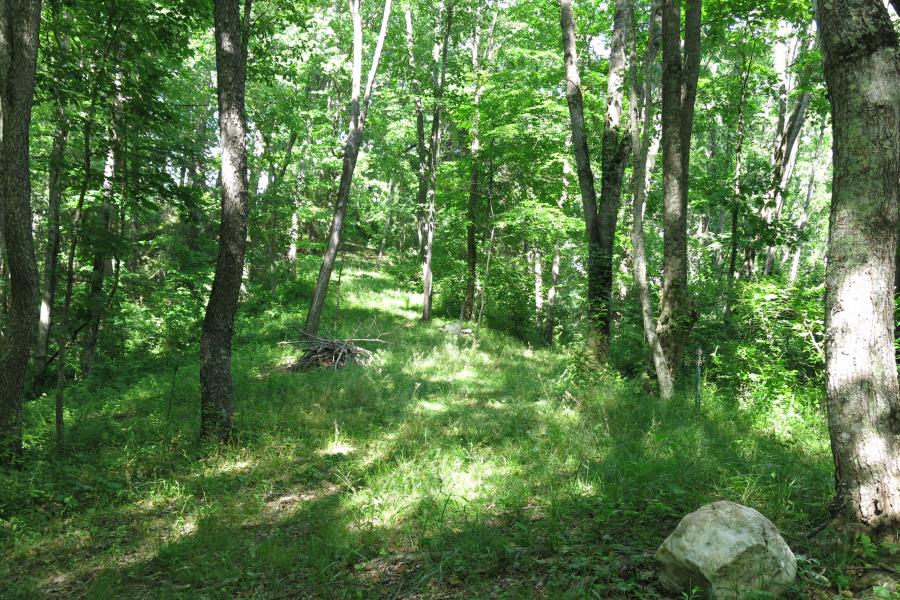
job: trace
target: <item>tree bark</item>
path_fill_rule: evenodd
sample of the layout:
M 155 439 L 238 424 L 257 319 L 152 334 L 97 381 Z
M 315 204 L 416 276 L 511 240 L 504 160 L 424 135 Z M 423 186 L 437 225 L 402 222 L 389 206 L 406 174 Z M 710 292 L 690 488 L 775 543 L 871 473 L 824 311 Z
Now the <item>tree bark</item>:
M 41 11 L 41 0 L 8 0 L 0 3 L 0 115 L 0 217 L 4 235 L 5 251 L 10 276 L 9 317 L 0 342 L 0 462 L 6 462 L 22 452 L 22 405 L 27 367 L 38 320 L 38 275 L 32 235 L 29 128 L 31 119 Z
M 630 91 L 631 96 L 629 119 L 631 142 L 634 163 L 632 180 L 633 190 L 631 242 L 633 247 L 633 266 L 634 278 L 640 301 L 643 330 L 650 350 L 661 400 L 668 402 L 674 395 L 673 384 L 667 360 L 657 333 L 653 307 L 647 273 L 647 256 L 644 242 L 643 223 L 647 194 L 655 164 L 660 142 L 653 116 L 653 98 L 658 74 L 653 72 L 658 52 L 661 9 L 661 0 L 655 0 L 652 6 L 648 43 L 643 59 L 644 88 L 639 91 L 637 74 L 636 53 L 633 39 L 630 44 L 632 60 Z M 639 126 L 639 117 L 643 127 Z
M 735 147 L 735 166 L 731 214 L 731 232 L 730 247 L 724 315 L 724 320 L 729 322 L 734 296 L 734 291 L 737 263 L 739 215 L 742 191 L 741 184 L 743 161 L 743 150 L 745 134 L 746 110 L 746 101 L 748 82 L 753 60 L 752 55 L 747 58 L 746 65 L 743 71 L 738 107 L 737 136 Z
M 422 321 L 428 322 L 431 318 L 433 287 L 433 275 L 432 270 L 433 248 L 436 225 L 436 178 L 440 157 L 441 131 L 441 114 L 443 106 L 443 94 L 446 81 L 447 61 L 453 17 L 453 0 L 446 5 L 446 21 L 441 42 L 436 39 L 433 56 L 435 65 L 434 70 L 434 108 L 432 117 L 428 169 L 429 173 L 427 195 L 425 206 L 424 255 L 422 270 L 423 276 L 423 300 Z
M 251 0 L 245 0 L 242 22 L 238 0 L 214 0 L 219 133 L 222 156 L 220 173 L 221 179 L 221 219 L 219 233 L 219 247 L 213 284 L 202 327 L 200 376 L 201 390 L 201 438 L 226 442 L 231 436 L 235 406 L 231 364 L 231 344 L 243 273 L 248 223 L 248 187 L 245 104 L 246 70 Z
M 481 89 L 480 70 L 480 53 L 481 31 L 480 23 L 481 11 L 481 4 L 476 2 L 473 31 L 471 56 L 473 73 L 475 78 L 475 87 L 473 101 L 473 108 L 474 112 L 473 123 L 470 133 L 471 139 L 470 151 L 471 159 L 470 186 L 467 204 L 467 225 L 466 229 L 467 245 L 466 260 L 467 266 L 466 289 L 461 316 L 463 321 L 470 321 L 474 315 L 475 286 L 477 263 L 477 251 L 475 223 L 477 215 L 477 210 L 479 186 L 479 164 L 480 142 L 479 134 Z
M 662 86 L 662 139 L 664 186 L 664 270 L 658 333 L 670 371 L 674 376 L 682 360 L 685 348 L 696 318 L 688 286 L 687 226 L 689 158 L 697 77 L 699 73 L 701 0 L 688 0 L 685 23 L 684 58 L 681 49 L 681 17 L 680 0 L 664 0 L 662 19 L 662 47 L 663 63 Z
M 800 136 L 805 120 L 805 115 L 811 99 L 810 92 L 804 92 L 794 108 L 787 123 L 785 134 L 776 152 L 776 167 L 773 177 L 773 187 L 771 194 L 773 206 L 766 211 L 765 218 L 767 224 L 771 225 L 777 223 L 781 216 L 784 206 L 787 188 L 791 179 L 801 136 Z M 767 276 L 771 274 L 774 264 L 776 245 L 770 244 L 767 249 L 766 261 L 764 266 L 763 275 Z
M 587 266 L 588 283 L 587 290 L 589 341 L 592 351 L 598 359 L 605 360 L 608 345 L 604 339 L 606 324 L 607 299 L 603 294 L 601 283 L 603 277 L 602 258 L 603 239 L 597 214 L 597 202 L 595 186 L 584 122 L 583 99 L 580 76 L 578 67 L 573 8 L 573 0 L 560 0 L 561 21 L 566 79 L 566 95 L 570 119 L 570 126 L 588 245 Z
M 353 60 L 351 90 L 350 122 L 348 136 L 344 149 L 342 172 L 326 249 L 309 309 L 305 329 L 306 333 L 315 335 L 318 331 L 328 287 L 339 248 L 351 191 L 353 174 L 356 166 L 364 127 L 387 31 L 392 0 L 385 0 L 382 22 L 367 81 L 364 96 L 360 99 L 362 59 L 362 21 L 360 13 L 360 0 L 350 0 L 350 8 L 353 25 Z
M 900 524 L 900 395 L 894 351 L 894 283 L 897 240 L 900 167 L 900 43 L 884 5 L 875 0 L 819 0 L 816 9 L 825 74 L 832 109 L 834 173 L 826 274 L 826 385 L 829 429 L 835 466 L 836 511 L 841 519 L 879 533 L 897 534 Z
M 612 322 L 612 292 L 614 273 L 613 258 L 617 220 L 621 199 L 621 188 L 630 145 L 627 121 L 623 121 L 622 117 L 626 70 L 625 49 L 630 22 L 631 0 L 617 0 L 615 11 L 608 69 L 606 110 L 601 161 L 601 187 L 597 218 L 599 238 L 599 277 L 598 286 L 603 309 L 599 315 L 601 336 L 598 341 L 597 352 L 598 358 L 605 362 L 608 357 Z
M 36 352 L 37 372 L 42 374 L 46 367 L 50 343 L 59 266 L 60 236 L 60 206 L 65 168 L 65 152 L 69 131 L 69 125 L 62 99 L 57 98 L 56 107 L 56 125 L 49 163 L 48 190 L 48 234 L 43 276 L 44 282 L 40 310 L 37 348 Z
M 425 133 L 423 101 L 418 81 L 417 71 L 414 48 L 414 33 L 411 4 L 405 3 L 404 14 L 406 29 L 406 39 L 408 58 L 410 86 L 414 96 L 416 118 L 417 180 L 416 219 L 418 246 L 418 253 L 420 261 L 424 261 L 425 245 L 425 205 L 427 197 L 428 183 L 427 173 L 428 169 L 428 153 L 425 140 Z

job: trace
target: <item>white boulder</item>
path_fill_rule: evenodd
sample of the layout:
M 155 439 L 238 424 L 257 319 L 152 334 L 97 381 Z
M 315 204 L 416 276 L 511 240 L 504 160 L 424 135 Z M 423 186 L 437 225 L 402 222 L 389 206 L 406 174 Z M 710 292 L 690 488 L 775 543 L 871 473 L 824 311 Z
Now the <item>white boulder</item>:
M 694 587 L 700 587 L 717 600 L 737 600 L 754 591 L 766 592 L 777 595 L 796 578 L 796 559 L 776 528 L 768 519 L 754 509 L 728 501 L 717 501 L 685 516 L 657 551 L 655 556 L 660 565 L 660 581 L 666 587 L 677 592 L 689 591 Z

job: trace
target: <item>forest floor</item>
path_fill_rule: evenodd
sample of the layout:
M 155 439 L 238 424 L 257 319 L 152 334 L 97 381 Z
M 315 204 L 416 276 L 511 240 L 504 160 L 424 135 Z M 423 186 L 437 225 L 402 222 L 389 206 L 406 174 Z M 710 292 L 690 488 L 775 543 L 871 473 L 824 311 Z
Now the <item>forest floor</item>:
M 29 460 L 18 472 L 0 473 L 0 594 L 4 598 L 667 598 L 657 586 L 653 552 L 684 514 L 707 502 L 725 498 L 758 508 L 780 528 L 799 558 L 800 576 L 792 597 L 884 597 L 885 588 L 852 592 L 855 568 L 867 565 L 868 546 L 847 547 L 805 535 L 825 518 L 832 485 L 830 454 L 821 423 L 790 439 L 756 428 L 727 394 L 708 394 L 700 416 L 688 397 L 662 407 L 647 389 L 604 372 L 591 372 L 577 352 L 532 348 L 499 332 L 483 328 L 480 343 L 442 331 L 445 322 L 419 323 L 417 293 L 361 261 L 344 269 L 338 335 L 365 338 L 385 335 L 370 366 L 296 373 L 286 370 L 297 351 L 277 342 L 293 338 L 305 315 L 305 302 L 242 315 L 235 340 L 236 442 L 226 447 L 197 446 L 198 372 L 193 354 L 175 374 L 162 358 L 151 367 L 148 359 L 72 386 L 68 396 L 68 446 L 60 456 L 52 451 L 53 398 L 43 398 L 26 405 Z M 323 319 L 326 331 L 335 321 L 334 307 Z

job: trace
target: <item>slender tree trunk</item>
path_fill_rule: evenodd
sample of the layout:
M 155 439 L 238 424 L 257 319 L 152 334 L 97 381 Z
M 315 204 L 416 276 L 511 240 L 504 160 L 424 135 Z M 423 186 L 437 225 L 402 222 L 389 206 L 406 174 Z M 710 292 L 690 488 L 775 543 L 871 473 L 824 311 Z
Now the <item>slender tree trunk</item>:
M 416 208 L 418 251 L 420 261 L 424 261 L 425 247 L 425 208 L 428 186 L 428 153 L 425 140 L 425 131 L 423 101 L 418 81 L 414 47 L 414 32 L 411 8 L 411 3 L 405 3 L 404 12 L 406 31 L 406 40 L 410 73 L 409 79 L 415 102 L 416 121 L 417 174 L 417 189 Z
M 742 192 L 741 183 L 743 163 L 743 150 L 745 134 L 745 122 L 746 100 L 749 77 L 753 61 L 752 55 L 747 58 L 746 65 L 743 71 L 738 107 L 737 134 L 737 139 L 735 147 L 735 169 L 731 213 L 731 232 L 729 262 L 727 276 L 727 287 L 724 312 L 724 321 L 729 321 L 731 314 L 731 309 L 734 299 L 734 290 L 737 264 L 739 215 Z
M 103 190 L 103 202 L 100 209 L 98 230 L 103 238 L 95 241 L 95 251 L 92 269 L 91 285 L 88 297 L 88 314 L 81 359 L 82 375 L 87 378 L 92 371 L 96 356 L 100 327 L 105 299 L 103 292 L 105 279 L 111 270 L 108 248 L 108 237 L 114 233 L 113 216 L 116 188 L 121 177 L 124 160 L 122 149 L 122 108 L 123 98 L 121 88 L 121 73 L 117 70 L 115 77 L 112 122 L 110 129 L 110 144 L 104 169 Z
M 587 264 L 588 280 L 587 284 L 588 322 L 591 349 L 598 359 L 604 360 L 608 349 L 604 334 L 606 327 L 607 297 L 604 297 L 601 282 L 603 278 L 602 257 L 603 242 L 597 212 L 596 193 L 584 121 L 583 100 L 577 57 L 573 8 L 573 0 L 560 0 L 561 21 L 566 79 L 566 95 L 570 119 L 570 127 L 583 210 L 588 247 Z
M 38 320 L 38 275 L 32 235 L 29 130 L 31 119 L 41 11 L 41 0 L 0 1 L 0 218 L 4 233 L 5 251 L 10 276 L 9 317 L 0 342 L 0 462 L 6 462 L 22 452 L 22 405 L 27 367 Z
M 806 196 L 800 217 L 797 223 L 797 234 L 802 238 L 797 243 L 794 249 L 789 276 L 789 285 L 795 285 L 798 275 L 803 243 L 802 236 L 808 224 L 811 205 L 817 184 L 817 171 L 821 145 L 824 134 L 824 126 L 820 131 L 817 139 L 808 182 Z
M 794 108 L 788 122 L 786 134 L 776 153 L 777 166 L 774 174 L 773 187 L 771 194 L 774 204 L 772 208 L 766 215 L 766 222 L 771 225 L 778 222 L 784 207 L 787 188 L 791 179 L 801 138 L 800 134 L 804 125 L 806 112 L 810 102 L 811 96 L 810 92 L 804 92 Z M 776 248 L 775 244 L 770 244 L 767 249 L 766 261 L 764 267 L 763 275 L 767 276 L 771 274 L 774 264 Z
M 660 142 L 653 116 L 653 99 L 658 73 L 654 72 L 659 45 L 661 9 L 661 0 L 655 0 L 652 6 L 648 44 L 643 59 L 643 89 L 639 92 L 637 70 L 636 52 L 633 38 L 629 44 L 632 58 L 629 123 L 634 164 L 632 180 L 633 190 L 631 242 L 633 247 L 633 268 L 635 284 L 640 299 L 643 330 L 650 350 L 661 399 L 668 402 L 674 396 L 673 383 L 666 357 L 658 336 L 647 273 L 647 256 L 644 242 L 643 223 L 648 188 L 651 181 Z
M 872 0 L 819 0 L 816 10 L 827 85 L 832 108 L 834 171 L 826 279 L 826 378 L 828 421 L 835 466 L 836 509 L 840 519 L 895 537 L 900 529 L 900 395 L 894 351 L 894 283 L 900 197 L 900 54 L 897 34 L 882 3 Z
M 364 96 L 360 99 L 362 59 L 362 22 L 360 12 L 360 0 L 350 0 L 350 7 L 353 24 L 353 60 L 351 92 L 350 122 L 348 136 L 344 149 L 342 172 L 326 249 L 311 302 L 305 327 L 306 333 L 315 335 L 318 331 L 328 287 L 340 244 L 344 220 L 346 216 L 352 185 L 352 180 L 357 162 L 364 127 L 387 31 L 392 0 L 385 0 L 382 22 L 367 81 Z
M 447 60 L 453 16 L 453 0 L 446 5 L 446 22 L 441 43 L 436 40 L 433 57 L 435 62 L 434 81 L 434 107 L 431 131 L 429 159 L 429 177 L 425 213 L 425 220 L 423 274 L 423 301 L 422 320 L 428 322 L 431 318 L 433 283 L 432 263 L 434 238 L 436 225 L 436 178 L 440 157 L 441 131 L 441 117 L 444 89 L 446 81 Z
M 245 0 L 242 20 L 238 0 L 214 0 L 214 9 L 220 145 L 222 149 L 221 176 L 221 219 L 219 233 L 219 247 L 213 284 L 202 327 L 200 376 L 201 390 L 201 438 L 227 441 L 231 435 L 235 407 L 233 383 L 231 371 L 232 338 L 244 267 L 248 221 L 248 185 L 245 104 L 246 71 L 251 1 Z
M 630 15 L 632 11 L 631 0 L 617 0 L 614 19 L 608 70 L 606 111 L 603 137 L 600 198 L 597 215 L 597 224 L 599 236 L 599 279 L 598 284 L 602 309 L 600 316 L 601 335 L 597 348 L 598 356 L 603 362 L 608 358 L 612 321 L 612 292 L 614 273 L 613 258 L 617 220 L 621 199 L 621 191 L 625 168 L 630 149 L 627 121 L 622 120 L 626 70 L 626 39 L 629 29 Z
M 56 108 L 56 129 L 54 135 L 49 164 L 48 197 L 48 237 L 44 265 L 44 283 L 41 302 L 38 333 L 38 341 L 36 354 L 37 372 L 42 374 L 46 367 L 51 335 L 57 282 L 60 245 L 60 206 L 65 168 L 65 153 L 69 130 L 69 124 L 62 101 L 58 98 Z
M 474 114 L 472 127 L 470 132 L 471 140 L 470 150 L 471 158 L 470 186 L 467 207 L 467 265 L 466 292 L 461 313 L 463 321 L 470 321 L 474 315 L 475 286 L 477 263 L 477 251 L 475 221 L 477 216 L 480 142 L 479 135 L 481 87 L 480 74 L 480 53 L 481 31 L 480 23 L 481 11 L 481 3 L 476 3 L 472 44 L 472 66 L 475 79 L 475 87 L 473 101 Z
M 670 370 L 674 375 L 681 363 L 686 345 L 696 318 L 688 286 L 687 228 L 689 158 L 697 77 L 699 72 L 701 0 L 689 0 L 685 20 L 684 57 L 682 61 L 680 22 L 681 18 L 680 0 L 664 0 L 662 19 L 662 47 L 663 63 L 662 86 L 662 137 L 664 188 L 664 270 L 658 333 Z

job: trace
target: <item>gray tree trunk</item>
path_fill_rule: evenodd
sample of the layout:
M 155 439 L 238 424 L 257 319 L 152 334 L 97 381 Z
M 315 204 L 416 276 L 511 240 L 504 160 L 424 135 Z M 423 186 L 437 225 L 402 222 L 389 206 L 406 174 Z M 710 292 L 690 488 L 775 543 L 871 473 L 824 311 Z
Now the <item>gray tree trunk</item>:
M 817 170 L 821 144 L 824 136 L 824 126 L 820 131 L 817 139 L 808 182 L 806 196 L 801 214 L 796 224 L 798 235 L 802 236 L 808 224 L 812 200 L 818 183 L 818 174 Z M 794 248 L 788 280 L 790 285 L 794 285 L 798 276 L 803 244 L 801 239 Z
M 62 180 L 65 169 L 64 161 L 69 129 L 68 121 L 62 101 L 58 98 L 56 109 L 56 125 L 49 163 L 48 192 L 48 234 L 43 277 L 44 282 L 41 301 L 36 358 L 38 373 L 43 373 L 47 365 L 53 318 L 58 275 L 60 242 L 60 207 L 62 187 Z
M 477 258 L 477 251 L 475 221 L 476 221 L 479 189 L 479 164 L 480 142 L 479 133 L 481 86 L 480 74 L 481 16 L 481 4 L 477 3 L 475 11 L 471 53 L 472 61 L 472 67 L 475 78 L 475 86 L 473 102 L 474 117 L 470 134 L 471 138 L 470 153 L 471 157 L 470 186 L 467 204 L 467 225 L 466 229 L 467 245 L 466 261 L 467 265 L 466 290 L 461 313 L 461 320 L 468 321 L 474 317 L 474 310 Z
M 432 270 L 433 248 L 436 225 L 436 178 L 440 157 L 441 133 L 441 117 L 444 90 L 446 82 L 447 61 L 453 17 L 453 1 L 451 0 L 446 7 L 446 21 L 441 42 L 437 36 L 433 54 L 434 62 L 434 107 L 431 128 L 428 169 L 428 185 L 424 216 L 424 254 L 422 271 L 423 275 L 423 299 L 422 322 L 431 320 L 433 288 L 433 274 Z
M 900 526 L 900 396 L 894 350 L 894 285 L 900 181 L 900 43 L 884 5 L 877 0 L 820 0 L 817 4 L 817 18 L 827 86 L 832 109 L 834 171 L 826 279 L 826 378 L 828 421 L 835 464 L 836 506 L 840 518 L 871 530 L 896 535 Z
M 688 0 L 685 23 L 684 56 L 682 60 L 680 0 L 664 0 L 662 17 L 662 139 L 664 186 L 664 270 L 658 333 L 669 368 L 673 375 L 681 363 L 686 345 L 696 318 L 688 286 L 687 227 L 689 159 L 697 78 L 699 73 L 701 0 Z
M 634 165 L 632 178 L 633 192 L 631 241 L 633 248 L 633 266 L 634 278 L 640 300 L 643 330 L 650 350 L 661 399 L 668 402 L 674 396 L 673 385 L 667 360 L 657 333 L 653 307 L 647 273 L 647 256 L 644 242 L 643 223 L 648 188 L 650 183 L 660 142 L 653 116 L 653 99 L 658 73 L 654 72 L 659 43 L 661 1 L 655 0 L 652 7 L 648 45 L 643 60 L 644 87 L 639 93 L 635 51 L 633 40 L 630 44 L 632 59 L 630 94 L 631 98 L 629 120 Z
M 746 66 L 743 70 L 738 108 L 737 133 L 737 140 L 735 146 L 735 165 L 733 191 L 731 210 L 731 224 L 730 247 L 725 304 L 723 317 L 726 322 L 730 319 L 732 306 L 734 298 L 734 290 L 737 264 L 738 244 L 739 211 L 742 198 L 742 187 L 743 150 L 745 134 L 747 87 L 753 60 L 752 54 L 746 61 Z
M 245 1 L 242 21 L 238 0 L 214 0 L 214 11 L 220 143 L 222 150 L 221 170 L 221 219 L 219 233 L 219 247 L 213 284 L 202 327 L 200 376 L 201 390 L 201 438 L 226 441 L 231 437 L 235 407 L 231 363 L 231 344 L 243 273 L 248 223 L 248 187 L 245 104 L 246 71 L 251 1 Z
M 27 367 L 38 320 L 38 275 L 32 235 L 29 129 L 31 118 L 41 11 L 41 0 L 6 0 L 0 3 L 0 214 L 4 243 L 10 278 L 9 319 L 0 339 L 0 462 L 6 462 L 22 452 L 22 405 Z
M 613 276 L 612 258 L 616 224 L 621 195 L 621 186 L 629 141 L 621 121 L 625 59 L 625 39 L 631 0 L 617 0 L 609 62 L 606 116 L 603 138 L 601 193 L 598 209 L 596 192 L 584 122 L 583 99 L 578 65 L 572 0 L 560 0 L 566 80 L 566 94 L 570 118 L 570 127 L 582 200 L 588 249 L 587 265 L 588 279 L 588 318 L 591 350 L 599 362 L 605 362 L 608 358 L 611 327 L 611 303 Z
M 353 25 L 353 59 L 351 93 L 350 120 L 348 136 L 344 149 L 342 172 L 326 249 L 309 309 L 305 329 L 306 333 L 315 335 L 318 331 L 328 287 L 339 248 L 344 221 L 348 206 L 354 173 L 362 140 L 363 130 L 387 31 L 392 0 L 385 0 L 382 22 L 367 81 L 364 96 L 360 99 L 362 59 L 362 21 L 360 13 L 360 0 L 350 0 L 350 8 Z
M 582 204 L 588 248 L 587 263 L 587 281 L 588 323 L 591 349 L 596 356 L 605 358 L 606 343 L 603 339 L 606 306 L 600 285 L 602 269 L 602 238 L 597 217 L 597 203 L 594 177 L 590 162 L 590 155 L 585 128 L 582 91 L 578 65 L 573 8 L 573 0 L 560 0 L 561 24 L 563 39 L 564 61 L 566 73 L 566 95 L 570 119 L 570 127 Z

